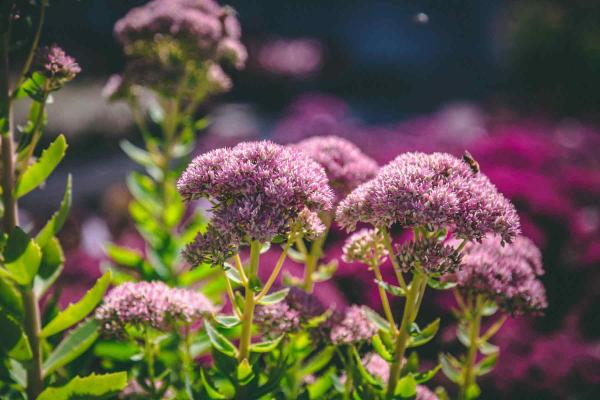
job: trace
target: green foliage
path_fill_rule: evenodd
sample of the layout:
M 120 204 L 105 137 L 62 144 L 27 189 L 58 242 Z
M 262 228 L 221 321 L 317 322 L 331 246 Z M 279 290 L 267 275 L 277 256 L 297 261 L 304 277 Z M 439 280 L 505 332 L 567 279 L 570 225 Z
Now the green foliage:
M 67 335 L 54 350 L 45 361 L 43 365 L 44 375 L 48 375 L 72 361 L 92 346 L 98 336 L 98 326 L 95 320 L 90 319 L 71 331 Z
M 0 353 L 4 353 L 15 360 L 23 361 L 30 360 L 32 356 L 31 349 L 27 337 L 20 325 L 19 321 L 0 308 L 0 337 L 2 338 L 0 341 Z
M 17 183 L 15 191 L 15 196 L 18 198 L 25 195 L 43 183 L 61 161 L 65 154 L 67 148 L 67 144 L 64 135 L 60 135 L 47 149 L 43 151 L 39 159 L 25 170 L 21 178 Z
M 74 325 L 86 317 L 96 306 L 101 300 L 112 279 L 112 273 L 109 271 L 102 276 L 96 283 L 93 288 L 88 291 L 80 301 L 74 304 L 70 304 L 66 309 L 62 311 L 50 322 L 44 327 L 40 333 L 40 337 L 48 337 L 60 332 Z
M 265 305 L 272 305 L 280 302 L 283 301 L 289 292 L 290 288 L 285 288 L 265 296 L 260 300 L 259 299 L 258 304 Z
M 54 213 L 37 235 L 35 239 L 39 246 L 44 247 L 49 239 L 58 233 L 63 226 L 69 213 L 72 201 L 72 181 L 70 173 L 68 177 L 65 191 L 58 211 Z
M 5 274 L 19 284 L 25 286 L 30 284 L 33 280 L 39 268 L 42 256 L 41 251 L 36 242 L 32 239 L 19 227 L 15 227 L 11 232 L 8 237 L 4 252 L 4 262 Z
M 207 333 L 213 347 L 222 353 L 233 358 L 237 357 L 238 352 L 236 347 L 224 336 L 212 327 L 210 323 L 206 321 L 204 324 Z
M 84 377 L 75 377 L 65 385 L 61 387 L 49 387 L 41 393 L 37 400 L 63 400 L 84 399 L 88 400 L 104 398 L 117 393 L 123 389 L 127 384 L 127 374 L 124 372 L 99 375 L 94 374 Z

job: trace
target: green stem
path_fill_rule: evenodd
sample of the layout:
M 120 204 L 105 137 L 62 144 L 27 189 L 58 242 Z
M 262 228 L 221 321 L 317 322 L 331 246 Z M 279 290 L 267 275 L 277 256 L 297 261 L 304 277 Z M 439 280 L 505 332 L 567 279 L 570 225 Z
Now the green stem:
M 475 301 L 474 309 L 471 310 L 469 317 L 469 346 L 459 392 L 459 400 L 466 400 L 469 387 L 475 383 L 475 364 L 477 355 L 482 314 L 481 316 L 481 307 L 482 301 L 481 296 L 478 295 Z
M 152 392 L 151 394 L 155 394 L 157 389 L 156 385 L 155 374 L 154 346 L 152 339 L 150 337 L 150 333 L 146 330 L 145 339 L 145 353 L 148 370 L 148 376 Z
M 317 267 L 319 261 L 322 255 L 323 247 L 329 231 L 332 217 L 328 214 L 322 213 L 321 219 L 326 228 L 322 235 L 315 239 L 311 245 L 310 253 L 306 254 L 305 269 L 303 287 L 307 293 L 312 293 L 314 289 L 314 284 L 313 275 Z
M 395 337 L 398 333 L 396 323 L 395 323 L 389 302 L 387 297 L 387 293 L 385 292 L 384 288 L 378 285 L 378 289 L 385 315 L 389 323 L 391 332 Z M 380 269 L 378 265 L 374 264 L 372 268 L 375 274 L 377 280 L 383 282 L 383 278 Z
M 249 353 L 251 342 L 252 328 L 255 304 L 255 294 L 249 283 L 245 285 L 245 298 L 239 347 L 238 361 L 241 362 L 249 357 Z M 260 252 L 262 245 L 259 241 L 251 241 L 250 246 L 250 256 L 249 279 L 250 282 L 257 276 L 259 265 Z
M 415 321 L 423 294 L 425 290 L 427 277 L 419 273 L 415 273 L 412 281 L 408 289 L 406 299 L 403 316 L 398 334 L 396 340 L 394 354 L 394 359 L 390 370 L 390 374 L 388 382 L 386 398 L 389 399 L 393 398 L 397 383 L 400 378 L 401 370 L 403 365 L 404 357 L 408 342 L 410 325 Z
M 395 274 L 399 284 L 402 288 L 406 290 L 407 286 L 401 271 L 402 271 L 395 255 L 391 240 L 388 229 L 386 227 L 378 229 L 383 233 L 384 244 L 389 254 L 389 257 L 392 263 Z
M 24 304 L 24 327 L 28 338 L 32 353 L 32 359 L 27 369 L 27 386 L 26 391 L 29 399 L 35 399 L 43 391 L 43 381 L 41 344 L 39 335 L 40 329 L 40 314 L 38 302 L 32 288 L 29 287 L 21 291 Z
M 268 292 L 274 283 L 282 267 L 292 242 L 290 238 L 286 244 L 272 272 L 262 290 L 258 294 L 255 299 L 255 301 L 261 300 L 264 296 L 268 294 Z

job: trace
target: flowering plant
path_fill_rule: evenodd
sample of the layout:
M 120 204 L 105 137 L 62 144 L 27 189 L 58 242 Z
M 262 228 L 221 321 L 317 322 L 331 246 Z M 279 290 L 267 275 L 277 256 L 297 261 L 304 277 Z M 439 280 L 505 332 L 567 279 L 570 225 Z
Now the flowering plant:
M 520 222 L 515 208 L 498 190 L 467 151 L 461 159 L 446 153 L 406 152 L 381 167 L 354 144 L 338 136 L 315 136 L 287 146 L 268 141 L 250 141 L 206 152 L 189 161 L 197 133 L 207 122 L 198 116 L 199 107 L 208 98 L 232 88 L 226 67 L 242 68 L 247 57 L 236 12 L 211 0 L 154 0 L 129 12 L 114 28 L 127 60 L 122 75 L 111 78 L 104 89 L 107 99 L 127 101 L 142 135 L 143 148 L 124 141 L 121 147 L 145 172 L 132 172 L 127 183 L 133 198 L 129 211 L 144 245 L 139 249 L 108 243 L 104 277 L 77 303 L 58 311 L 51 288 L 65 262 L 57 235 L 69 211 L 71 191 L 70 178 L 59 211 L 35 234 L 19 225 L 17 200 L 42 184 L 65 155 L 66 141 L 61 135 L 37 158 L 33 157 L 43 132 L 50 93 L 61 89 L 81 71 L 75 60 L 55 45 L 37 50 L 46 2 L 40 3 L 40 20 L 28 58 L 13 86 L 9 87 L 7 61 L 0 65 L 3 236 L 0 240 L 0 329 L 3 334 L 0 349 L 0 393 L 8 398 L 47 399 L 93 398 L 236 399 L 473 399 L 482 394 L 476 379 L 492 370 L 498 360 L 499 346 L 489 343 L 509 315 L 540 314 L 547 306 L 540 252 L 530 240 L 520 235 Z M 317 300 L 318 292 L 335 273 L 339 260 L 321 261 L 330 233 L 338 227 L 352 233 L 345 240 L 341 261 L 362 264 L 373 273 L 382 313 L 357 303 L 345 308 Z M 428 290 L 451 290 L 456 300 L 457 338 L 467 349 L 465 356 L 441 353 L 437 365 L 421 365 L 416 349 L 431 344 L 440 326 L 441 317 L 420 327 L 419 314 Z M 8 42 L 18 3 L 1 8 L 0 59 L 8 60 Z M 16 140 L 11 105 L 27 97 L 32 101 L 29 119 Z M 287 259 L 304 265 L 303 277 L 282 273 Z M 440 370 L 457 386 L 427 388 Z M 76 363 L 92 352 L 88 376 L 79 377 Z M 489 326 L 483 329 L 484 318 L 499 314 Z M 277 254 L 275 263 L 269 262 L 268 254 Z

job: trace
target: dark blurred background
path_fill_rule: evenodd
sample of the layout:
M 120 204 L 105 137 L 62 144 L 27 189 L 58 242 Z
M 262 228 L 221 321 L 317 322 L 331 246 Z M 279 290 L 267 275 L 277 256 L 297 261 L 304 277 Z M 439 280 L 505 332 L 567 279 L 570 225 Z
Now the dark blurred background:
M 234 90 L 212 101 L 206 110 L 212 123 L 199 141 L 199 151 L 249 138 L 266 137 L 285 143 L 316 134 L 338 134 L 356 142 L 366 152 L 383 164 L 404 150 L 445 151 L 458 155 L 467 147 L 496 185 L 516 203 L 522 218 L 524 232 L 543 249 L 550 306 L 544 318 L 509 320 L 497 340 L 503 350 L 497 370 L 484 381 L 486 399 L 600 399 L 600 303 L 600 130 L 600 2 L 587 0 L 524 0 L 516 1 L 286 0 L 229 1 L 238 12 L 250 58 L 246 70 L 233 74 Z M 102 244 L 109 240 L 139 244 L 127 217 L 128 194 L 122 182 L 134 165 L 122 154 L 117 143 L 124 137 L 140 142 L 125 104 L 108 104 L 100 94 L 107 78 L 123 68 L 123 56 L 111 33 L 114 23 L 133 7 L 145 2 L 116 0 L 53 0 L 42 37 L 45 44 L 56 42 L 77 58 L 84 72 L 55 97 L 49 111 L 49 136 L 65 132 L 71 145 L 65 163 L 43 191 L 24 200 L 24 214 L 32 223 L 51 213 L 60 200 L 67 172 L 74 174 L 74 211 L 63 238 L 67 248 L 67 274 L 62 286 L 64 302 L 79 294 L 97 274 L 103 257 Z M 356 266 L 341 264 L 337 279 L 321 291 L 340 303 L 366 302 L 377 307 L 369 275 Z M 452 321 L 446 321 L 447 329 L 437 344 L 447 352 L 460 349 L 452 340 Z M 425 306 L 431 316 L 448 307 L 449 300 L 440 295 Z M 327 257 L 339 256 L 342 232 L 334 232 Z

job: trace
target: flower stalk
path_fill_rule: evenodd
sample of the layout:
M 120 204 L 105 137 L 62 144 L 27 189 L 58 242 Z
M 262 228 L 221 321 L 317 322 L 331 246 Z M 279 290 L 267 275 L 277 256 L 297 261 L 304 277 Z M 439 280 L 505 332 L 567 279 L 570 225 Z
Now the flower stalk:
M 242 315 L 242 325 L 239 344 L 238 361 L 241 362 L 249 357 L 252 333 L 252 330 L 254 311 L 256 303 L 255 300 L 255 293 L 248 280 L 244 286 L 245 290 L 244 307 Z M 260 251 L 262 247 L 261 243 L 257 241 L 251 241 L 250 246 L 250 256 L 249 275 L 250 281 L 258 275 Z
M 477 295 L 474 301 L 474 305 L 467 316 L 468 320 L 469 346 L 460 382 L 459 393 L 459 400 L 465 400 L 469 397 L 467 395 L 471 385 L 475 384 L 475 366 L 480 338 L 479 338 L 481 323 L 482 313 L 481 313 L 484 300 L 481 295 Z

